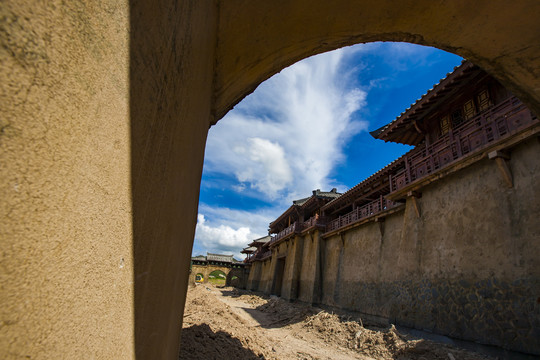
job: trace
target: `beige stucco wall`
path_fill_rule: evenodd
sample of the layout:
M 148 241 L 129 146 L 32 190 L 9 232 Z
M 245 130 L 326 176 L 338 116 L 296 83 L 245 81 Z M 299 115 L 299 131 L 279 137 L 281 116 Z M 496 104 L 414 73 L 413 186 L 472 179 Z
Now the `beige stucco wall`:
M 402 41 L 437 47 L 460 55 L 476 63 L 498 79 L 538 113 L 540 113 L 540 75 L 539 44 L 540 28 L 536 14 L 540 13 L 540 3 L 536 0 L 522 0 L 514 3 L 503 0 L 480 0 L 473 2 L 465 0 L 443 1 L 404 0 L 400 1 L 383 0 L 375 2 L 340 0 L 336 1 L 288 0 L 264 1 L 233 0 L 220 3 L 220 39 L 217 50 L 216 113 L 219 119 L 234 104 L 248 94 L 262 81 L 289 65 L 305 57 L 344 46 L 362 42 L 379 41 Z
M 540 144 L 535 137 L 512 149 L 510 165 L 514 178 L 514 187 L 510 189 L 506 187 L 494 161 L 486 159 L 430 185 L 422 189 L 422 198 L 418 200 L 422 216 L 418 218 L 409 198 L 405 211 L 386 217 L 383 236 L 376 222 L 369 223 L 326 239 L 324 252 L 323 303 L 387 318 L 391 321 L 418 328 L 472 340 L 476 340 L 527 352 L 540 353 L 537 342 L 540 306 L 537 301 L 537 295 L 540 290 L 540 189 L 538 185 L 540 178 Z
M 0 359 L 21 359 L 134 358 L 134 309 L 131 180 L 129 94 L 129 7 L 127 2 L 105 1 L 98 3 L 13 1 L 2 3 L 0 70 L 2 81 L 0 100 L 0 232 L 1 254 L 0 281 L 2 288 L 0 295 Z

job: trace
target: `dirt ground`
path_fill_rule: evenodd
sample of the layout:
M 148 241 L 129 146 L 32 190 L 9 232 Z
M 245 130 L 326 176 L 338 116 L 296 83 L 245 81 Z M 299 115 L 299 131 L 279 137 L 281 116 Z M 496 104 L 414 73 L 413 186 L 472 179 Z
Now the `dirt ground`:
M 344 314 L 329 313 L 323 310 L 297 303 L 290 303 L 278 298 L 265 296 L 232 288 L 220 288 L 204 284 L 189 288 L 187 297 L 183 324 L 180 359 L 325 359 L 412 359 L 427 360 L 434 359 L 457 360 L 489 359 L 480 354 L 425 340 L 411 339 L 397 331 L 393 325 L 384 327 L 364 323 L 358 318 L 354 319 Z

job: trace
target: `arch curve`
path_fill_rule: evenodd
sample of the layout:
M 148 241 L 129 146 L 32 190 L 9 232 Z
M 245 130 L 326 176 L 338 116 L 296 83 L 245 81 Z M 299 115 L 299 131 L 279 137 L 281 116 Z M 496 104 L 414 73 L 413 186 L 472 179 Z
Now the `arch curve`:
M 233 268 L 227 275 L 225 286 L 233 286 L 239 288 L 245 288 L 246 280 L 247 278 L 246 273 L 244 268 Z
M 237 0 L 224 2 L 220 5 L 215 83 L 214 122 L 220 119 L 235 105 L 256 88 L 259 84 L 284 68 L 306 57 L 353 44 L 377 41 L 399 41 L 431 46 L 457 54 L 470 60 L 494 76 L 538 113 L 540 109 L 540 56 L 540 45 L 537 40 L 540 36 L 540 27 L 534 15 L 540 12 L 540 3 L 534 0 L 511 3 L 503 0 L 471 2 L 463 1 L 433 2 L 428 0 L 402 1 L 381 0 L 375 3 L 371 2 L 341 0 L 333 2 L 299 0 L 270 2 Z

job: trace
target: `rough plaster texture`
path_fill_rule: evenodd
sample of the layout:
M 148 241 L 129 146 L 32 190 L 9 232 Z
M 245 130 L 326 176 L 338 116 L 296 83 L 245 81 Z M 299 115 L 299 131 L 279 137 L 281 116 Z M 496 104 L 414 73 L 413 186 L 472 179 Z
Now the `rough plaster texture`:
M 215 1 L 132 1 L 130 8 L 130 101 L 133 238 L 124 240 L 133 243 L 134 262 L 135 342 L 137 359 L 173 359 L 178 357 L 180 331 L 197 211 L 199 188 L 206 136 L 211 119 L 214 54 L 217 29 L 217 10 Z
M 129 8 L 127 2 L 107 1 L 92 3 L 51 1 L 39 2 L 20 0 L 0 3 L 0 40 L 0 75 L 2 82 L 0 97 L 0 236 L 2 249 L 0 257 L 0 303 L 0 359 L 21 359 L 134 358 L 133 260 L 132 255 L 132 214 L 130 165 L 129 68 Z
M 0 208 L 2 253 L 0 355 L 5 359 L 27 356 L 38 358 L 176 358 L 195 222 L 205 139 L 209 123 L 215 122 L 263 80 L 303 57 L 362 41 L 395 40 L 432 45 L 463 55 L 492 73 L 539 114 L 540 27 L 536 16 L 540 11 L 539 1 L 409 1 L 306 1 L 188 0 L 75 2 L 10 0 L 0 3 L 0 69 L 2 76 L 0 134 Z M 516 215 L 508 230 L 516 240 L 521 218 Z M 261 275 L 261 286 L 269 290 L 272 279 Z M 271 261 L 263 262 L 263 275 L 273 266 Z
M 2 242 L 0 358 L 74 358 L 117 359 L 176 358 L 196 213 L 205 140 L 211 117 L 214 53 L 217 29 L 216 4 L 212 1 L 111 2 L 10 1 L 1 3 L 1 32 L 2 116 L 0 127 L 1 177 L 0 235 Z

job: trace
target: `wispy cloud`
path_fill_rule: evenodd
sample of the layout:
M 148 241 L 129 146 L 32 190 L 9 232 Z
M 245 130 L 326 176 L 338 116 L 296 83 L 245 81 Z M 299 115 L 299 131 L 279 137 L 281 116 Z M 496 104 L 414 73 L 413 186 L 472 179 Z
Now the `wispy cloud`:
M 206 154 L 205 170 L 235 176 L 238 182 L 233 187 L 238 190 L 251 191 L 252 196 L 269 201 L 280 199 L 288 201 L 295 197 L 303 196 L 316 188 L 328 188 L 333 186 L 328 176 L 334 166 L 344 160 L 343 147 L 350 138 L 360 131 L 367 129 L 367 123 L 354 118 L 353 114 L 365 104 L 366 93 L 353 85 L 341 76 L 347 69 L 341 68 L 341 62 L 349 49 L 343 49 L 306 59 L 284 70 L 263 84 L 215 126 L 210 130 Z

